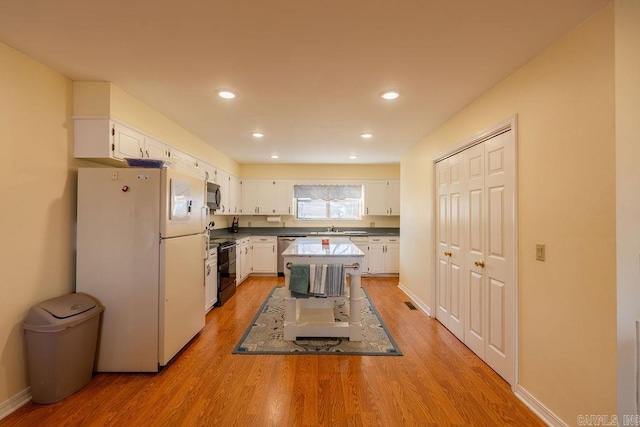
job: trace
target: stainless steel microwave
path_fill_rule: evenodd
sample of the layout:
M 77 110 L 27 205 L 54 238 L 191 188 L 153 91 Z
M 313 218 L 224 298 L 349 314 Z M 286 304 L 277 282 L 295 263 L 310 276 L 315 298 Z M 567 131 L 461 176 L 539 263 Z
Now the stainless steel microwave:
M 213 183 L 207 182 L 207 205 L 212 211 L 220 209 L 221 197 L 220 186 Z

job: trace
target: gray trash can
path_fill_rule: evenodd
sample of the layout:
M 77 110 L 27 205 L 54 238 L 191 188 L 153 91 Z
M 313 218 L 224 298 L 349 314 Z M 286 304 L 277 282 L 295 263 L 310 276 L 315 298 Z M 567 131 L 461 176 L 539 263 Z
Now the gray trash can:
M 45 301 L 32 307 L 23 324 L 26 337 L 28 370 L 31 384 L 32 398 L 34 402 L 47 404 L 59 401 L 79 390 L 90 381 L 93 371 L 98 336 L 99 316 L 103 309 L 93 298 L 85 294 L 74 293 Z

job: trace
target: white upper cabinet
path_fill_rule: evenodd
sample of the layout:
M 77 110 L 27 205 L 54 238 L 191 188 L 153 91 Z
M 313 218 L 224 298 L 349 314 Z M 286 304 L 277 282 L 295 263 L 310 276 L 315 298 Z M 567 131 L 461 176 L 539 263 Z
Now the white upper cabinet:
M 289 215 L 293 215 L 293 185 L 291 181 L 276 180 L 274 183 L 275 201 L 275 214 Z
M 160 141 L 147 136 L 144 136 L 144 148 L 143 150 L 145 158 L 162 160 L 167 159 L 170 155 L 170 150 L 168 146 Z
M 203 176 L 208 182 L 213 183 L 217 183 L 217 172 L 216 168 L 212 165 L 208 163 L 204 162 L 200 162 L 200 169 Z
M 142 158 L 164 160 L 168 159 L 170 155 L 170 146 L 152 138 L 130 127 L 116 121 L 108 119 L 75 119 L 74 124 L 74 157 L 79 158 L 94 158 L 122 160 L 128 158 Z
M 257 183 L 257 213 L 267 215 L 275 213 L 275 184 L 273 181 L 263 180 L 258 180 Z
M 231 215 L 235 215 L 240 214 L 241 210 L 241 197 L 240 180 L 236 177 L 230 174 L 229 179 L 229 212 L 227 212 Z
M 280 180 L 241 180 L 242 204 L 242 214 L 247 215 L 267 215 L 282 214 L 291 215 L 293 212 L 293 186 L 290 181 Z
M 371 180 L 366 182 L 365 189 L 365 215 L 400 215 L 400 185 L 399 181 L 377 180 Z
M 257 214 L 257 182 L 249 180 L 240 180 L 241 192 L 241 213 L 245 215 L 252 215 Z
M 220 208 L 215 213 L 219 215 L 221 214 L 226 215 L 230 214 L 229 206 L 230 196 L 229 186 L 230 186 L 229 178 L 229 174 L 226 172 L 218 169 L 217 174 L 217 183 L 220 187 L 221 197 Z

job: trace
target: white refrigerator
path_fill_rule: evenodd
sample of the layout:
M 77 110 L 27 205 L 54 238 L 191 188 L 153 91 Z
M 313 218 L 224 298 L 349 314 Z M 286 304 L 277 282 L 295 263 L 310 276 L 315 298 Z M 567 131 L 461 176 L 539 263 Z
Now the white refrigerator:
M 173 358 L 205 325 L 204 298 L 204 265 L 208 256 L 208 237 L 205 231 L 209 212 L 205 202 L 205 181 L 170 169 L 132 168 L 80 168 L 78 172 L 76 290 L 97 298 L 104 307 L 99 339 L 96 370 L 102 372 L 156 372 Z

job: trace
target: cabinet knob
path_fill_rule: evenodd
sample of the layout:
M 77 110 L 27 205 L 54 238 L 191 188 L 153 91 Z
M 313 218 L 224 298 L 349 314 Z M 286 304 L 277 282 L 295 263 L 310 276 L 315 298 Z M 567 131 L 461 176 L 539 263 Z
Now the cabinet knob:
M 485 262 L 482 260 L 478 261 L 475 261 L 474 265 L 484 268 L 485 266 Z
M 450 251 L 445 251 L 444 254 L 446 256 L 452 257 L 450 256 L 452 256 L 452 252 Z

